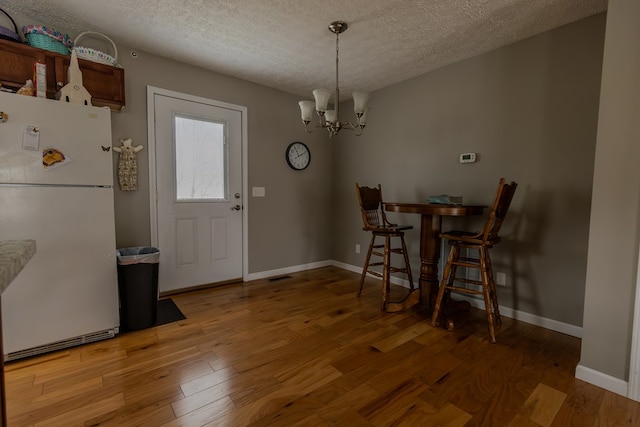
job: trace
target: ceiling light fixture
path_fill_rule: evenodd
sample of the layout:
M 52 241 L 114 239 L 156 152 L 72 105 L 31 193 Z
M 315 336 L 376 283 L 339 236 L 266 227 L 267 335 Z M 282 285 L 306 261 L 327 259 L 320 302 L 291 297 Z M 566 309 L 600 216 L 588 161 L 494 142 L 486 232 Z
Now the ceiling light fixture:
M 339 86 L 338 82 L 339 78 L 339 34 L 345 31 L 348 27 L 346 23 L 341 21 L 335 21 L 330 24 L 328 29 L 336 35 L 336 82 L 334 104 L 334 110 L 327 110 L 332 93 L 329 89 L 314 89 L 312 93 L 315 99 L 315 103 L 312 101 L 300 101 L 301 116 L 305 127 L 305 131 L 309 133 L 314 131 L 308 127 L 313 115 L 314 108 L 319 120 L 319 125 L 314 127 L 327 128 L 330 137 L 334 136 L 342 129 L 354 130 L 356 136 L 360 136 L 366 124 L 368 106 L 369 94 L 364 92 L 353 92 L 354 111 L 356 116 L 356 123 L 348 122 L 340 122 L 339 113 Z

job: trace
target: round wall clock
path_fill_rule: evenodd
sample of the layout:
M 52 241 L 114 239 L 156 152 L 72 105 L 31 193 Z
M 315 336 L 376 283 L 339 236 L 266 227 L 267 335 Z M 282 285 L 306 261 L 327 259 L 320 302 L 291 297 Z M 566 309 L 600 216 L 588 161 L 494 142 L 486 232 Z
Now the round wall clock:
M 287 163 L 292 169 L 297 170 L 302 170 L 308 167 L 310 160 L 311 155 L 309 149 L 305 143 L 299 142 L 293 142 L 287 146 L 286 151 L 286 159 Z

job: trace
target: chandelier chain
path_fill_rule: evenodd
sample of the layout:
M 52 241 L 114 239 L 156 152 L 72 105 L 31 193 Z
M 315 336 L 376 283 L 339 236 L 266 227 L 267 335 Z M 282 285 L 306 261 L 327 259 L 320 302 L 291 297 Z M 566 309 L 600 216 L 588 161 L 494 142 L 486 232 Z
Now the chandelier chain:
M 335 111 L 335 118 L 337 126 L 340 127 L 339 110 L 339 98 L 340 94 L 339 87 L 339 37 L 340 31 L 336 31 L 336 80 L 335 99 L 335 103 L 334 107 Z

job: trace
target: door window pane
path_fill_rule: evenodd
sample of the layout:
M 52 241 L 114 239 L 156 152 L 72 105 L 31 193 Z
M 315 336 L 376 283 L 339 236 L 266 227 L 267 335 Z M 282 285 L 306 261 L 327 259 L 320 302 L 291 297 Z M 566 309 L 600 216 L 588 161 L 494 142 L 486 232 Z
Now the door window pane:
M 175 115 L 174 119 L 175 139 L 175 184 L 177 201 L 227 200 L 226 165 L 225 124 L 201 119 Z

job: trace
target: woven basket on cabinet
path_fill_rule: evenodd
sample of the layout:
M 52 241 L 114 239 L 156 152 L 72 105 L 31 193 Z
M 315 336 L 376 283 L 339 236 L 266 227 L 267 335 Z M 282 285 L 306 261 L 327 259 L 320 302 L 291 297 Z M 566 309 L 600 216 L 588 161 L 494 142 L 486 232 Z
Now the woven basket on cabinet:
M 68 35 L 55 30 L 49 27 L 37 25 L 25 25 L 22 29 L 28 44 L 34 47 L 43 49 L 62 54 L 69 55 L 70 50 L 73 46 L 73 41 Z
M 75 39 L 73 49 L 76 53 L 78 58 L 118 67 L 117 59 L 118 53 L 115 43 L 107 36 L 101 33 L 89 31 L 81 32 Z M 110 44 L 114 55 L 112 55 L 90 47 L 80 46 L 80 39 L 87 35 L 96 36 L 105 40 Z

